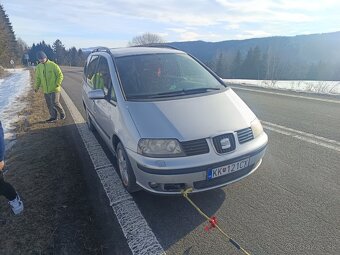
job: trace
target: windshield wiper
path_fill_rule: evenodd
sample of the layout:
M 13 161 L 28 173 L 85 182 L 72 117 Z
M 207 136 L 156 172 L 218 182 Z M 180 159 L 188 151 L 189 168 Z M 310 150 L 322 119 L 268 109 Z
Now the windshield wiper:
M 187 94 L 196 93 L 202 93 L 214 90 L 220 90 L 220 88 L 218 87 L 203 87 L 201 88 L 190 89 L 186 89 L 182 90 Z
M 185 89 L 174 91 L 163 92 L 154 94 L 140 94 L 130 95 L 129 94 L 128 99 L 140 99 L 159 98 L 173 96 L 189 95 L 191 94 L 204 93 L 210 91 L 216 90 L 220 90 L 220 88 L 216 87 L 203 87 L 201 88 L 189 89 Z
M 127 95 L 127 98 L 130 99 L 142 99 L 149 98 L 150 94 L 134 94 L 132 95 Z
M 172 96 L 188 95 L 192 94 L 203 93 L 214 90 L 220 90 L 220 88 L 216 87 L 204 87 L 204 88 L 186 89 L 179 90 L 175 91 L 171 91 L 154 94 L 149 95 L 146 97 L 151 98 L 158 98 Z

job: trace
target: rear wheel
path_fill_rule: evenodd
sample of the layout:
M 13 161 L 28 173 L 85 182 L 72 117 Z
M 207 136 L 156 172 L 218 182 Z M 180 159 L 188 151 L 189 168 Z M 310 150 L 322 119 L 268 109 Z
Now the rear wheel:
M 121 178 L 123 184 L 129 193 L 132 193 L 137 191 L 141 189 L 140 188 L 136 183 L 136 179 L 130 163 L 129 159 L 125 150 L 122 144 L 122 143 L 119 142 L 117 146 L 117 160 L 119 171 Z

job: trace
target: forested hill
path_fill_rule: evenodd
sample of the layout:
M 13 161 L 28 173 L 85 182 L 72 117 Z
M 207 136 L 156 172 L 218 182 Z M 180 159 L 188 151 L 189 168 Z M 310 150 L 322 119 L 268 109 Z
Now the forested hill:
M 258 38 L 243 40 L 236 40 L 217 42 L 192 41 L 190 42 L 174 42 L 169 44 L 192 54 L 216 71 L 224 78 L 280 79 L 340 80 L 340 32 L 319 34 L 301 35 L 290 37 L 277 36 L 277 37 Z

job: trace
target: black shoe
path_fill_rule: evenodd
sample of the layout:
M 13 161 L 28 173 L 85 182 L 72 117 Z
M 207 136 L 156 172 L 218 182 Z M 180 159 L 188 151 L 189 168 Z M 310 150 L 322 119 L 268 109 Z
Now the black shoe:
M 61 114 L 60 117 L 61 121 L 62 120 L 66 119 L 66 115 L 65 114 Z
M 53 122 L 57 120 L 56 118 L 51 118 L 45 121 L 48 123 L 49 123 Z

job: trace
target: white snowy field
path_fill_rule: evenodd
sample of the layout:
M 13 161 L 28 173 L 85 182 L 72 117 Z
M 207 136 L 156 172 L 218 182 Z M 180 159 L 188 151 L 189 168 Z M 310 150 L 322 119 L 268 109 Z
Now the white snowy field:
M 230 83 L 242 85 L 254 86 L 266 88 L 270 88 L 283 90 L 287 90 L 301 92 L 317 93 L 321 94 L 336 95 L 340 95 L 340 81 L 301 81 L 297 80 L 285 81 L 258 80 L 236 79 L 223 79 L 226 83 Z
M 6 150 L 12 145 L 15 140 L 15 136 L 13 123 L 23 116 L 19 116 L 18 113 L 26 106 L 26 102 L 21 101 L 22 97 L 26 95 L 30 89 L 30 75 L 29 70 L 23 69 L 7 69 L 5 70 L 11 74 L 0 81 L 0 119 L 4 128 L 6 144 Z

